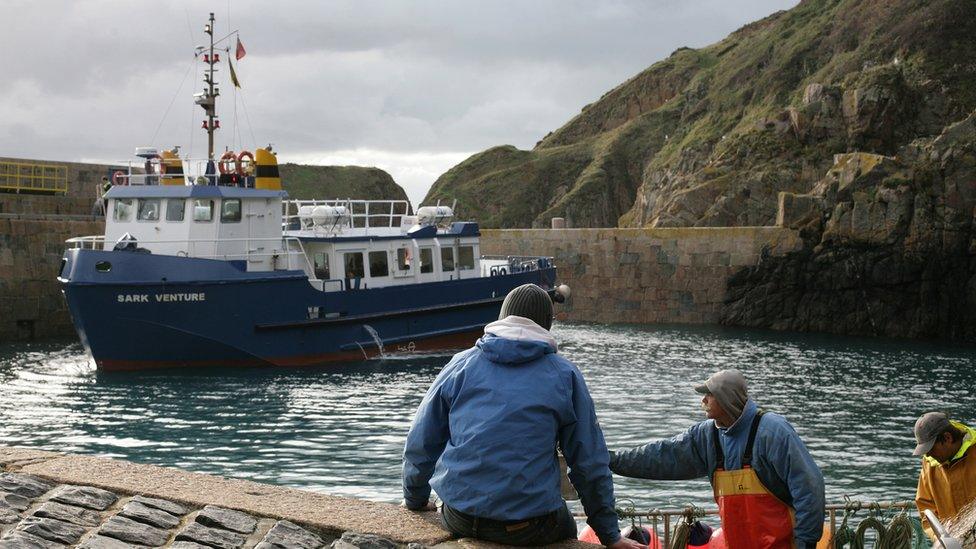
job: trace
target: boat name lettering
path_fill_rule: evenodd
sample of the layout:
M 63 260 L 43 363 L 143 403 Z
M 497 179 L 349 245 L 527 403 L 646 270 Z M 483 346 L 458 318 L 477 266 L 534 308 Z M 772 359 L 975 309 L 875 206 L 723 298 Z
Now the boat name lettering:
M 206 294 L 203 292 L 199 293 L 179 293 L 157 294 L 151 296 L 156 302 L 201 302 L 206 300 Z M 150 294 L 119 294 L 117 297 L 117 303 L 150 303 Z

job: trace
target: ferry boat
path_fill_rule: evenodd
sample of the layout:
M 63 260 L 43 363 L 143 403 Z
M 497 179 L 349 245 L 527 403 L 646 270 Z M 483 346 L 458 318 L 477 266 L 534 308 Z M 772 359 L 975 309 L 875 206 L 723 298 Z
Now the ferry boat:
M 520 285 L 533 282 L 549 292 L 558 302 L 569 290 L 556 286 L 556 269 L 550 257 L 481 257 L 478 223 L 453 220 L 453 208 L 442 205 L 422 207 L 413 213 L 407 201 L 325 200 L 289 200 L 281 185 L 275 154 L 268 148 L 214 156 L 214 131 L 218 128 L 214 80 L 215 48 L 212 13 L 205 31 L 211 36 L 204 91 L 194 97 L 207 113 L 208 157 L 197 162 L 179 156 L 178 149 L 163 151 L 146 147 L 135 149 L 143 165 L 116 173 L 106 199 L 105 235 L 68 239 L 59 277 L 76 331 L 100 371 L 179 367 L 236 366 L 303 366 L 369 358 L 384 354 L 450 350 L 471 346 L 486 324 L 496 319 L 506 293 Z

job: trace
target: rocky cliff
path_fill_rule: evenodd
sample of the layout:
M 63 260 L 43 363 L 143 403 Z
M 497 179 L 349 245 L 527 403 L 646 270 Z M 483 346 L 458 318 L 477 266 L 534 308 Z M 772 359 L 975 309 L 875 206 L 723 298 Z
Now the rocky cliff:
M 284 188 L 292 199 L 329 199 L 408 200 L 406 193 L 393 179 L 388 173 L 378 168 L 353 166 L 317 166 L 286 163 L 279 166 Z
M 789 11 L 780 12 L 738 30 L 717 44 L 697 50 L 683 48 L 604 95 L 559 129 L 544 137 L 531 152 L 500 146 L 475 155 L 438 178 L 425 201 L 456 198 L 465 213 L 489 227 L 545 226 L 552 216 L 565 216 L 573 226 L 732 226 L 773 224 L 779 192 L 809 193 L 833 163 L 834 154 L 861 151 L 893 157 L 917 139 L 939 135 L 944 128 L 964 118 L 976 108 L 976 90 L 970 84 L 976 74 L 971 36 L 976 29 L 976 3 L 957 0 L 805 0 Z
M 948 127 L 935 138 L 919 138 L 899 149 L 895 156 L 855 153 L 838 155 L 833 168 L 806 195 L 781 194 L 779 223 L 799 230 L 805 242 L 804 250 L 781 257 L 771 257 L 757 266 L 741 271 L 731 279 L 721 321 L 727 324 L 852 334 L 916 337 L 976 341 L 976 114 Z

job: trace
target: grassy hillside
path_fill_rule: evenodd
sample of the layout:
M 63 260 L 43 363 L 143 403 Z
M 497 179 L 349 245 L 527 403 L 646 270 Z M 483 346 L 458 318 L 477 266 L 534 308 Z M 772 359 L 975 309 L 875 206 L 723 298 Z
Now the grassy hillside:
M 499 146 L 471 157 L 438 178 L 425 200 L 456 199 L 465 212 L 489 227 L 546 226 L 552 216 L 565 216 L 573 226 L 623 226 L 760 225 L 773 223 L 778 192 L 807 192 L 832 164 L 833 154 L 860 151 L 891 155 L 917 138 L 934 136 L 976 108 L 974 41 L 976 2 L 953 0 L 805 0 L 796 7 L 743 27 L 717 43 L 699 50 L 683 48 L 605 94 L 562 127 L 544 137 L 531 152 Z
M 384 200 L 407 200 L 407 195 L 388 173 L 378 168 L 353 166 L 317 166 L 286 163 L 279 166 L 284 188 L 292 199 L 333 199 L 338 198 Z

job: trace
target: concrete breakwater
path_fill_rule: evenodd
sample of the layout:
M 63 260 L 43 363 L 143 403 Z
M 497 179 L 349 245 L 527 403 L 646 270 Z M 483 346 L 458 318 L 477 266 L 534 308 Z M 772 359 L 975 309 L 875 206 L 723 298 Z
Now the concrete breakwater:
M 414 513 L 395 505 L 339 497 L 104 458 L 59 453 L 22 448 L 0 447 L 0 548 L 37 548 L 82 547 L 92 549 L 111 549 L 129 547 L 171 547 L 183 549 L 214 547 L 223 549 L 282 548 L 385 549 L 435 547 L 443 549 L 491 547 L 477 540 L 451 540 L 451 535 L 440 526 L 436 513 Z M 561 546 L 580 549 L 594 546 L 580 542 L 567 542 Z

